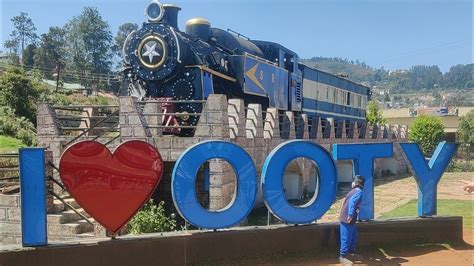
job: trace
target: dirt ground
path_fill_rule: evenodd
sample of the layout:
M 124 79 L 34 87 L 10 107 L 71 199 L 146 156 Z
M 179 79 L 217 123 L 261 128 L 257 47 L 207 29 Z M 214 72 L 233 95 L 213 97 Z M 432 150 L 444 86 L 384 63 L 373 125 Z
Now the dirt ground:
M 362 265 L 447 265 L 451 266 L 474 265 L 474 229 L 464 227 L 464 243 L 449 244 L 403 245 L 373 248 L 367 248 L 359 252 L 366 258 L 356 264 Z M 404 178 L 391 178 L 377 179 L 374 191 L 375 203 L 375 216 L 380 217 L 382 213 L 386 212 L 417 198 L 417 188 L 415 179 L 412 176 Z M 474 193 L 470 194 L 462 190 L 463 184 L 458 180 L 474 181 L 474 173 L 470 173 L 445 173 L 438 186 L 438 199 L 474 200 Z M 317 254 L 298 257 L 298 256 L 262 262 L 263 265 L 338 265 L 337 252 L 333 254 Z M 341 191 L 337 201 L 331 209 L 320 222 L 335 221 L 337 220 L 338 211 L 342 203 L 344 191 Z

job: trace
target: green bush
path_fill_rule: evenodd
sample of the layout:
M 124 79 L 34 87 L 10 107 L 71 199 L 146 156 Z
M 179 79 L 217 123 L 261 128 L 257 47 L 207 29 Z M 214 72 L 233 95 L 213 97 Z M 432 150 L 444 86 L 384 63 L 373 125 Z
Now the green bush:
M 157 206 L 152 199 L 147 203 L 143 207 L 132 219 L 129 223 L 130 227 L 130 233 L 134 234 L 151 233 L 158 232 L 171 231 L 175 230 L 176 226 L 176 221 L 173 213 L 168 217 L 165 212 L 164 207 L 164 203 L 162 200 Z
M 474 172 L 474 164 L 469 161 L 453 160 L 452 160 L 448 167 L 446 171 L 449 172 Z
M 0 76 L 0 106 L 6 106 L 11 108 L 16 116 L 21 117 L 25 117 L 33 123 L 37 120 L 35 115 L 36 109 L 35 103 L 44 88 L 35 80 L 26 75 L 23 70 L 16 68 L 7 69 L 4 75 Z
M 443 140 L 444 136 L 444 126 L 441 118 L 432 116 L 421 115 L 417 117 L 411 126 L 409 130 L 409 140 L 410 140 L 420 145 L 421 148 L 425 155 L 431 155 L 434 151 L 439 142 Z
M 7 107 L 0 107 L 0 135 L 4 135 L 16 138 L 21 140 L 25 144 L 29 146 L 36 146 L 36 132 L 33 123 L 24 117 L 17 117 L 11 108 Z

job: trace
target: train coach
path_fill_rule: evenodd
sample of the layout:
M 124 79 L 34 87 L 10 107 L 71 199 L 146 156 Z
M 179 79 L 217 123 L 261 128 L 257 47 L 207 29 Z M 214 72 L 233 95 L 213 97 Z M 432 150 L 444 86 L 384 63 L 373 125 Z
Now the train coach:
M 199 116 L 192 113 L 200 113 L 202 106 L 196 102 L 207 99 L 209 94 L 224 94 L 229 98 L 243 99 L 245 104 L 260 103 L 263 110 L 269 107 L 278 109 L 281 114 L 287 111 L 295 112 L 296 116 L 304 112 L 311 118 L 320 117 L 324 126 L 330 119 L 339 125 L 346 125 L 355 121 L 361 126 L 365 121 L 367 103 L 371 95 L 370 89 L 345 78 L 300 64 L 298 54 L 277 43 L 266 41 L 253 40 L 231 30 L 212 28 L 210 22 L 202 18 L 195 18 L 188 21 L 184 32 L 179 29 L 177 20 L 180 7 L 154 1 L 147 6 L 145 11 L 148 21 L 139 29 L 130 33 L 123 46 L 124 76 L 124 83 L 128 93 L 141 98 L 149 97 L 163 99 L 173 103 L 164 105 L 167 113 L 177 114 L 175 118 L 165 121 L 175 121 L 173 127 L 186 126 L 186 130 L 172 131 L 173 134 L 192 135 L 191 127 L 197 124 Z

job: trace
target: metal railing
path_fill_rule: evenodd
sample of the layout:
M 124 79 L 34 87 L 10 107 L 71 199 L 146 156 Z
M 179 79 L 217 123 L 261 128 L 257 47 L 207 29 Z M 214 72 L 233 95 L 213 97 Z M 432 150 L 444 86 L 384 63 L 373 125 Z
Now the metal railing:
M 67 143 L 66 146 L 77 141 L 78 140 L 84 138 L 95 140 L 105 136 L 110 133 L 119 133 L 119 105 L 72 105 L 70 106 L 53 106 L 53 108 L 56 113 L 56 117 L 59 121 L 60 130 L 67 135 L 75 136 L 74 138 Z M 108 139 L 105 145 L 110 144 L 120 136 L 120 134 L 113 134 L 112 136 L 108 136 Z
M 75 208 L 75 207 L 70 204 L 62 197 L 56 193 L 52 189 L 48 189 L 47 192 L 55 198 L 62 202 L 67 208 L 71 210 L 92 226 L 94 226 L 94 223 L 86 216 Z M 57 180 L 52 176 L 47 176 L 47 179 L 51 181 L 58 186 L 65 192 L 66 190 L 65 186 L 62 183 Z M 47 164 L 59 173 L 59 169 L 50 160 Z

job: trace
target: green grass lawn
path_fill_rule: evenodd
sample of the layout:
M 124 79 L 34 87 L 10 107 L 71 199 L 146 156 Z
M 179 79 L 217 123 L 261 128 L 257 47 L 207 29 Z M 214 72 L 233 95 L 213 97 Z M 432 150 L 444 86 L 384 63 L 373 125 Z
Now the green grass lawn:
M 463 220 L 464 227 L 474 229 L 474 214 L 473 210 L 474 202 L 469 200 L 438 200 L 437 210 L 439 215 L 462 216 Z M 382 218 L 409 217 L 417 217 L 417 200 L 411 200 L 411 201 L 389 212 L 383 214 Z
M 16 153 L 18 152 L 18 148 L 24 147 L 26 146 L 22 141 L 11 137 L 5 136 L 0 135 L 0 153 Z

